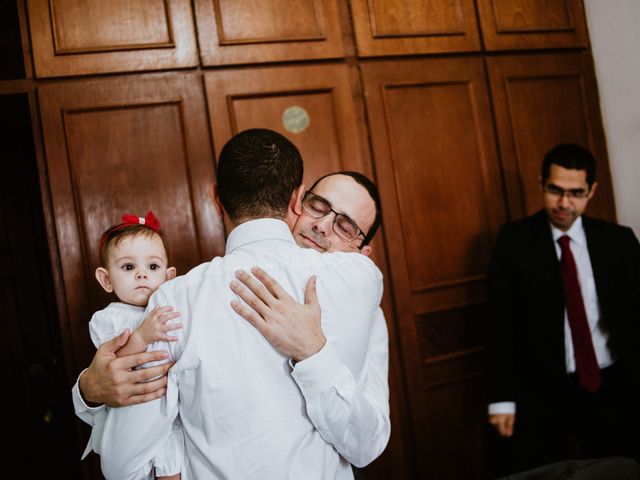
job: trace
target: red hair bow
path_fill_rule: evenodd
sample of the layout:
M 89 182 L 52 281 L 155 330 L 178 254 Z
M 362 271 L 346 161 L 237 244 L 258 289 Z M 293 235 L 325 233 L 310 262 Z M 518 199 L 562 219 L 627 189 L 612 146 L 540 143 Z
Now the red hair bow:
M 111 228 L 102 234 L 99 252 L 101 257 L 106 242 L 107 240 L 113 232 L 117 231 L 129 226 L 136 225 L 143 225 L 157 233 L 160 233 L 160 225 L 159 221 L 152 211 L 149 211 L 144 218 L 128 214 L 122 215 L 122 223 Z
M 120 227 L 140 224 L 145 226 L 149 228 L 158 233 L 160 232 L 160 225 L 159 221 L 152 211 L 149 211 L 145 217 L 138 217 L 133 215 L 127 214 L 122 216 L 122 223 Z

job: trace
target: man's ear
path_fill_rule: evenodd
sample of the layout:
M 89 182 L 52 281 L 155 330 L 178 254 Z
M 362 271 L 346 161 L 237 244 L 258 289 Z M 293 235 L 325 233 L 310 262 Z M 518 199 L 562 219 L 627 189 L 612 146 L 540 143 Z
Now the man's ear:
M 306 190 L 305 184 L 301 184 L 292 194 L 291 200 L 292 204 L 290 207 L 295 215 L 298 217 L 301 215 L 302 208 L 301 205 L 302 199 Z
M 166 280 L 170 280 L 175 278 L 177 273 L 176 268 L 174 267 L 168 267 L 167 269 L 166 276 Z
M 301 203 L 305 190 L 304 183 L 298 187 L 292 192 L 286 215 L 285 221 L 288 225 L 291 231 L 301 213 Z
M 360 253 L 368 257 L 370 256 L 372 252 L 372 248 L 370 245 L 366 245 L 360 249 Z
M 594 182 L 591 186 L 588 197 L 587 196 L 588 200 L 591 200 L 593 197 L 596 191 L 598 185 L 597 182 Z
M 110 280 L 109 271 L 102 267 L 98 267 L 95 272 L 95 276 L 97 280 L 105 291 L 109 293 L 113 293 L 113 288 Z
M 216 184 L 212 184 L 209 189 L 209 195 L 218 216 L 221 220 L 223 224 L 225 231 L 228 232 L 232 230 L 235 226 L 228 215 L 226 214 L 221 202 L 219 193 L 219 189 Z
M 221 218 L 223 215 L 223 208 L 219 197 L 219 193 L 218 188 L 216 184 L 212 184 L 209 189 L 209 195 L 213 203 L 217 213 Z

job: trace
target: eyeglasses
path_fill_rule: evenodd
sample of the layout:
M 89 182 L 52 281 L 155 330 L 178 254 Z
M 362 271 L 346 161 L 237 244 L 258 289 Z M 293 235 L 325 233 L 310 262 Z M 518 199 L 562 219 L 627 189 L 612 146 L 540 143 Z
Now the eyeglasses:
M 339 213 L 332 209 L 331 204 L 325 199 L 309 191 L 304 194 L 302 201 L 302 208 L 312 217 L 318 219 L 323 217 L 332 212 L 335 214 L 334 220 L 332 226 L 334 232 L 344 239 L 350 242 L 354 240 L 360 235 L 365 236 L 364 232 L 346 215 Z
M 582 188 L 570 189 L 566 190 L 552 184 L 544 185 L 544 191 L 549 194 L 556 197 L 562 198 L 566 196 L 570 199 L 584 199 L 589 195 L 589 191 Z

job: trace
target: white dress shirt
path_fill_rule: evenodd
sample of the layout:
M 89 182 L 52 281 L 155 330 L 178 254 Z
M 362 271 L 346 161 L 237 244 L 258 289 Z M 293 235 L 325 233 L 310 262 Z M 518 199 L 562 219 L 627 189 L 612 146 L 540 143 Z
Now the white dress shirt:
M 93 407 L 88 406 L 81 395 L 79 387 L 79 379 L 87 369 L 84 369 L 78 376 L 76 382 L 72 388 L 72 399 L 76 416 L 89 425 L 94 426 L 96 415 L 108 408 L 104 405 Z
M 562 231 L 554 226 L 550 225 L 556 251 L 559 261 L 561 257 L 561 248 L 557 240 L 565 235 L 569 236 L 571 251 L 574 257 L 578 274 L 578 279 L 596 356 L 600 369 L 612 365 L 614 361 L 607 346 L 608 334 L 603 331 L 599 322 L 600 316 L 600 310 L 592 267 L 588 249 L 587 241 L 582 222 L 581 215 L 574 222 L 568 231 Z M 567 312 L 565 307 L 564 320 L 565 353 L 566 368 L 568 373 L 575 373 L 575 365 L 574 350 Z M 516 407 L 515 402 L 498 402 L 489 405 L 489 414 L 510 413 L 515 413 Z
M 340 369 L 340 376 L 332 383 L 324 385 L 321 381 L 326 363 L 322 362 L 323 351 L 295 365 L 292 375 L 305 399 L 307 414 L 322 437 L 329 443 L 348 461 L 358 467 L 366 466 L 378 457 L 387 445 L 390 435 L 388 371 L 388 331 L 382 309 L 378 308 L 373 323 L 365 362 L 360 376 L 357 381 L 348 369 Z
M 371 401 L 375 394 L 354 397 L 356 380 L 367 376 L 365 361 L 371 334 L 382 291 L 381 273 L 369 259 L 357 253 L 321 254 L 313 250 L 297 247 L 285 222 L 272 219 L 262 219 L 244 223 L 233 230 L 228 238 L 226 256 L 198 266 L 184 276 L 164 284 L 152 297 L 148 310 L 157 305 L 171 305 L 181 313 L 182 329 L 177 332 L 178 341 L 154 344 L 153 349 L 168 350 L 176 363 L 170 371 L 166 396 L 153 402 L 110 410 L 104 429 L 102 467 L 106 478 L 146 478 L 149 462 L 170 433 L 173 420 L 180 413 L 185 434 L 185 469 L 188 477 L 198 479 L 352 479 L 350 464 L 338 451 L 347 456 L 364 437 L 374 448 L 381 448 L 370 438 L 384 421 L 375 419 L 371 431 L 364 436 L 359 428 L 350 428 L 351 414 L 359 406 L 353 399 Z M 228 287 L 237 269 L 247 270 L 256 265 L 265 269 L 299 302 L 303 302 L 304 286 L 310 275 L 317 275 L 317 289 L 322 312 L 322 327 L 328 342 L 318 354 L 296 364 L 293 374 L 287 358 L 277 352 L 255 328 L 231 309 L 230 302 L 235 296 Z
M 314 388 L 313 361 L 300 362 L 292 373 L 305 399 L 308 414 L 324 439 L 331 438 L 331 425 L 340 425 L 336 418 L 345 423 L 344 437 L 336 436 L 330 442 L 343 457 L 351 463 L 360 467 L 368 465 L 382 453 L 388 442 L 391 428 L 390 421 L 388 373 L 389 355 L 388 330 L 382 309 L 378 309 L 373 323 L 363 370 L 358 381 L 351 375 L 343 375 L 333 388 L 322 390 Z M 86 423 L 94 427 L 97 421 L 104 425 L 104 419 L 99 417 L 106 414 L 104 404 L 93 408 L 87 405 L 80 393 L 79 386 L 79 378 L 86 369 L 79 376 L 71 392 L 76 415 Z M 91 449 L 91 439 L 83 458 Z M 341 401 L 336 402 L 338 395 Z
M 578 218 L 566 233 L 552 226 L 552 233 L 557 254 L 559 260 L 561 256 L 561 248 L 557 241 L 561 236 L 566 235 L 570 237 L 570 247 L 575 260 L 578 273 L 578 278 L 596 357 L 600 368 L 605 368 L 613 364 L 611 353 L 607 346 L 608 334 L 603 331 L 599 322 L 600 316 L 600 308 L 585 234 L 582 222 L 582 216 Z M 567 373 L 574 373 L 576 369 L 575 365 L 574 350 L 567 312 L 565 308 L 565 322 L 564 320 L 566 361 Z

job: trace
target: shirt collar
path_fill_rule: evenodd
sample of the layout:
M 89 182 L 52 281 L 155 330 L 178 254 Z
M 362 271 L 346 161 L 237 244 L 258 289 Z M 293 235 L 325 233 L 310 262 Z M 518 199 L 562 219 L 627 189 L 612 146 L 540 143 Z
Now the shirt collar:
M 586 246 L 586 238 L 583 226 L 582 218 L 580 215 L 574 222 L 568 231 L 563 231 L 550 224 L 554 242 L 556 242 L 561 237 L 565 235 L 569 236 L 572 241 L 581 246 Z
M 239 225 L 232 230 L 228 236 L 226 244 L 225 255 L 242 246 L 255 242 L 267 240 L 280 240 L 295 244 L 292 234 L 287 224 L 282 220 L 270 218 L 263 218 L 245 222 Z

